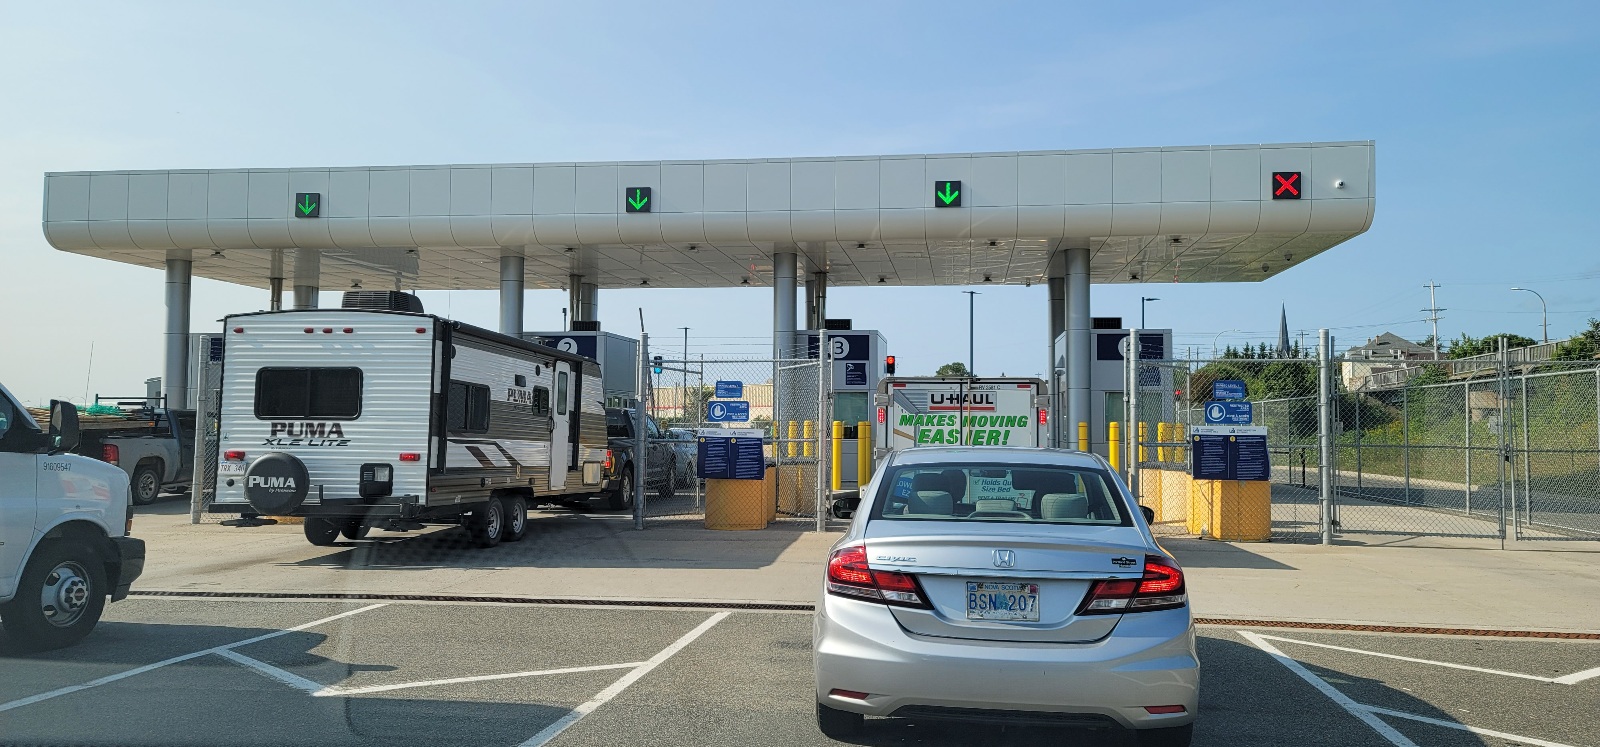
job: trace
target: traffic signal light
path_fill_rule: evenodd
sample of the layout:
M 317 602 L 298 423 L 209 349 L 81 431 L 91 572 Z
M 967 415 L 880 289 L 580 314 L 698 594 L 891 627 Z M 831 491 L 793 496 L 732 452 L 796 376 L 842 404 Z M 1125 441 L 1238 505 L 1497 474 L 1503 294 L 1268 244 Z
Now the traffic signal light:
M 655 355 L 652 359 L 653 372 L 660 375 L 663 371 L 663 359 L 661 355 Z
M 896 360 L 894 355 L 888 355 L 885 360 L 885 371 L 886 375 L 894 375 L 896 367 Z

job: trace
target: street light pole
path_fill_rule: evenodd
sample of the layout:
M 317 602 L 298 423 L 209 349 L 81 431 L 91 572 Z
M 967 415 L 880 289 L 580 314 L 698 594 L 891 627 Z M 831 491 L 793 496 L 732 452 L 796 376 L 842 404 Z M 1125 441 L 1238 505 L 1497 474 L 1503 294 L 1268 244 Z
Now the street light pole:
M 1146 302 L 1162 300 L 1154 297 L 1140 297 L 1141 306 L 1140 329 L 1144 329 L 1147 327 L 1145 309 Z
M 975 376 L 975 296 L 980 293 L 976 291 L 964 291 L 969 297 L 969 361 L 968 372 L 969 376 Z
M 1239 331 L 1235 329 L 1230 329 L 1218 333 L 1214 336 L 1213 345 L 1213 359 L 1217 359 L 1218 355 L 1217 344 L 1220 337 L 1225 334 Z
M 1547 306 L 1543 297 L 1536 291 L 1529 289 L 1518 287 L 1512 287 L 1511 291 L 1523 291 L 1533 293 L 1538 297 L 1541 302 L 1542 312 L 1542 334 L 1544 343 L 1549 343 L 1548 331 Z
M 690 328 L 686 326 L 681 328 L 684 333 L 684 340 L 682 360 L 682 387 L 680 393 L 680 418 L 687 423 L 689 415 L 689 402 L 687 384 L 689 355 L 688 350 L 688 335 Z

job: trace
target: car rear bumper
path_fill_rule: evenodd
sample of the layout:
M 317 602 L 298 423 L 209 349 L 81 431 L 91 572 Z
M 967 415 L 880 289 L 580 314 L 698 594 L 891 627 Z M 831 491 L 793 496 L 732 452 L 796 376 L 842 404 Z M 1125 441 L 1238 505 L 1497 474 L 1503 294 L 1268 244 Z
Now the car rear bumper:
M 1191 616 L 1187 608 L 1125 615 L 1111 634 L 1100 641 L 1077 644 L 1044 644 L 974 641 L 912 635 L 903 629 L 884 605 L 825 595 L 815 617 L 814 661 L 818 702 L 836 709 L 877 716 L 894 715 L 993 721 L 1043 721 L 1084 726 L 1119 726 L 1138 729 L 1177 726 L 1193 722 L 1198 706 L 1198 667 Z M 1151 715 L 1144 706 L 1184 705 L 1183 713 Z M 835 689 L 868 693 L 864 700 L 829 694 Z

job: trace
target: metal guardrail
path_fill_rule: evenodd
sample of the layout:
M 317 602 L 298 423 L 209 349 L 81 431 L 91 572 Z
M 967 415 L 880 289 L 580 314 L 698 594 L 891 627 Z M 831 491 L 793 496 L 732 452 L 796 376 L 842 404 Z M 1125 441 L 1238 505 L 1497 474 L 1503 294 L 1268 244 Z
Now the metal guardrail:
M 1400 386 L 1433 365 L 1442 366 L 1451 377 L 1496 371 L 1501 362 L 1499 353 L 1489 353 L 1457 359 L 1402 361 L 1404 367 L 1364 375 L 1358 391 L 1376 390 Z M 1548 362 L 1553 360 L 1556 349 L 1569 340 L 1562 340 L 1507 350 L 1505 363 L 1512 366 Z M 1347 359 L 1347 362 L 1359 362 L 1359 359 Z

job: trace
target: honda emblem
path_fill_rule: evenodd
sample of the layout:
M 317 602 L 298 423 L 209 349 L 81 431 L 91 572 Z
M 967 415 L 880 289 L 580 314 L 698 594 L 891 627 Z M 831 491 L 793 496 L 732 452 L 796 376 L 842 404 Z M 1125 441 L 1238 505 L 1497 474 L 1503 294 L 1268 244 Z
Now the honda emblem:
M 1014 568 L 1015 564 L 1015 554 L 1013 550 L 1003 549 L 997 549 L 993 551 L 993 562 L 995 567 L 1000 568 Z

